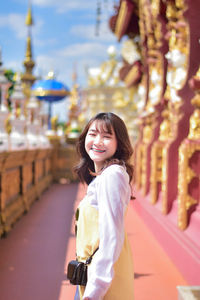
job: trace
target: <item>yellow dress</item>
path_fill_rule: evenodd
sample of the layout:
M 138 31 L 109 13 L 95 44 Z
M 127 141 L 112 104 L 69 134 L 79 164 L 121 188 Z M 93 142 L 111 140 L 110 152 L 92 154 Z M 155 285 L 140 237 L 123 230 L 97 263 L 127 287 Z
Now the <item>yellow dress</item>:
M 132 255 L 127 235 L 124 231 L 124 240 L 122 248 L 119 256 L 117 260 L 114 264 L 114 276 L 110 285 L 106 293 L 103 297 L 92 298 L 92 300 L 101 300 L 99 299 L 108 300 L 134 300 L 134 296 L 133 281 L 134 277 L 133 270 Z M 86 196 L 81 202 L 79 206 L 79 217 L 77 223 L 77 233 L 76 246 L 77 256 L 79 260 L 84 261 L 94 252 L 99 245 L 99 224 L 98 219 L 99 213 L 97 209 L 90 204 L 90 198 Z M 85 289 L 83 286 L 79 286 L 80 299 L 82 300 Z M 88 268 L 88 275 L 90 272 L 90 268 L 95 260 L 95 256 L 98 255 L 98 250 L 95 254 L 91 263 Z

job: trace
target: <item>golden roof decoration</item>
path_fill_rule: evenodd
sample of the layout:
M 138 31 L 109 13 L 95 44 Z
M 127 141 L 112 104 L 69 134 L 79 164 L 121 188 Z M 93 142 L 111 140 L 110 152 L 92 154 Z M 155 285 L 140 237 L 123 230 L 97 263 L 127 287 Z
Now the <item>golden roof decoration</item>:
M 126 61 L 130 64 L 132 64 L 136 61 L 141 59 L 141 55 L 140 54 L 137 46 L 135 42 L 134 44 L 134 41 L 130 39 L 127 39 L 123 44 L 121 52 L 122 56 L 125 60 Z
M 29 5 L 28 12 L 26 17 L 25 24 L 28 26 L 32 26 L 34 24 L 32 16 L 32 9 L 30 3 Z
M 114 86 L 118 84 L 119 82 L 119 64 L 121 68 L 121 62 L 119 62 L 116 58 L 116 50 L 114 46 L 110 46 L 107 52 L 109 56 L 109 59 L 103 62 L 102 62 L 100 66 L 95 68 L 89 68 L 88 71 L 88 85 L 92 87 L 103 86 Z

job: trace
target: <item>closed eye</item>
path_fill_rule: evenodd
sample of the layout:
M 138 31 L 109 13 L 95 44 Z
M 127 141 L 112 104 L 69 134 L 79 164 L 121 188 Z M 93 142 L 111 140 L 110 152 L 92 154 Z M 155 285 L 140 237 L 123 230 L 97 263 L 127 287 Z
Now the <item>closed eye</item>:
M 107 135 L 103 137 L 109 139 L 112 137 L 111 135 L 107 136 Z
M 89 136 L 96 136 L 96 134 L 94 133 L 89 133 Z

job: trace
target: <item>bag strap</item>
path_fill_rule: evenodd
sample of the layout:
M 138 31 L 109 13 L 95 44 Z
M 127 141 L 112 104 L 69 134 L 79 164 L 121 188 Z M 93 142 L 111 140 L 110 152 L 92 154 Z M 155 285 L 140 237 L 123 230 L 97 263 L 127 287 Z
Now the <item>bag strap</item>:
M 93 253 L 86 261 L 87 266 L 89 264 L 90 264 L 94 255 L 97 251 L 99 248 L 99 246 Z

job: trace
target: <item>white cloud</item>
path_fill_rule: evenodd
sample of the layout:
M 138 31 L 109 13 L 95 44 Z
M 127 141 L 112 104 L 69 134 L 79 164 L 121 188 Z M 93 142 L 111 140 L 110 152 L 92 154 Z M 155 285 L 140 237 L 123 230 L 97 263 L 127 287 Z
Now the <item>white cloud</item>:
M 0 27 L 6 27 L 13 31 L 15 35 L 18 39 L 25 39 L 27 35 L 27 27 L 25 24 L 25 20 L 26 16 L 22 14 L 18 14 L 10 13 L 12 14 L 5 15 L 1 15 L 0 18 Z M 44 20 L 37 20 L 36 26 L 35 24 L 33 27 L 33 32 L 35 35 L 39 33 L 44 22 L 42 21 Z
M 72 79 L 71 79 L 74 66 L 76 64 L 78 76 L 78 80 L 81 85 L 85 85 L 87 80 L 86 75 L 86 70 L 85 72 L 86 67 L 97 67 L 104 61 L 108 59 L 107 52 L 106 53 L 107 48 L 102 43 L 97 43 L 87 42 L 89 43 L 79 44 L 79 43 L 71 45 L 47 55 L 39 55 L 36 59 L 36 70 L 37 74 L 43 77 L 47 75 L 50 70 L 54 70 L 55 74 L 57 74 L 57 79 L 62 81 L 69 85 L 71 84 Z
M 60 13 L 77 10 L 86 12 L 89 11 L 93 11 L 93 12 L 95 16 L 97 6 L 97 2 L 94 0 L 85 1 L 81 0 L 75 0 L 71 1 L 67 0 L 56 0 L 58 1 L 52 0 L 31 0 L 31 4 L 34 6 L 43 7 L 52 7 L 56 8 L 56 11 Z M 113 7 L 114 5 L 113 1 L 102 1 L 101 8 L 102 12 L 106 14 L 111 11 L 113 11 Z M 14 0 L 19 3 L 24 4 L 25 0 Z
M 23 69 L 22 61 L 16 60 L 18 61 L 13 60 L 9 60 L 6 64 L 5 66 L 5 64 L 3 65 L 7 68 L 5 69 L 11 69 L 17 72 L 21 72 L 25 71 Z
M 36 57 L 36 66 L 38 75 L 44 77 L 47 75 L 50 70 L 52 70 L 57 71 L 58 67 L 57 65 L 57 61 L 56 57 L 51 56 L 47 55 L 40 55 Z
M 49 38 L 41 39 L 36 38 L 38 37 L 33 36 L 33 45 L 36 50 L 37 46 L 41 47 L 45 46 L 46 48 L 46 46 L 50 47 L 55 45 L 59 42 L 58 41 L 56 38 L 48 39 Z
M 57 52 L 57 54 L 65 57 L 72 58 L 76 57 L 77 59 L 77 60 L 81 57 L 92 57 L 90 56 L 97 58 L 98 56 L 98 58 L 102 57 L 102 54 L 105 53 L 105 49 L 106 50 L 104 45 L 100 43 L 96 43 L 88 42 L 86 43 L 79 43 L 73 44 L 62 49 Z
M 96 5 L 95 1 L 84 1 L 84 4 L 82 0 L 80 0 L 68 1 L 64 0 L 62 4 L 58 6 L 57 7 L 57 12 L 62 13 L 73 10 L 93 10 L 95 12 Z
M 75 0 L 72 1 L 62 0 L 57 1 L 53 0 L 32 0 L 32 4 L 35 5 L 43 7 L 55 7 L 57 12 L 60 13 L 62 13 L 73 10 L 82 10 L 95 9 L 96 5 L 95 1 L 89 1 Z
M 78 25 L 71 27 L 70 32 L 72 34 L 77 37 L 83 38 L 91 40 L 98 42 L 109 42 L 111 43 L 116 42 L 117 39 L 111 31 L 109 30 L 108 25 L 108 21 L 104 21 L 104 22 L 100 24 L 99 30 L 99 34 L 97 37 L 95 34 L 95 24 L 89 25 Z
M 55 0 L 32 0 L 32 4 L 34 5 L 43 6 L 54 6 L 55 4 Z
M 59 121 L 63 121 L 66 122 L 68 114 L 68 97 L 67 97 L 62 100 L 58 102 L 52 104 L 52 116 L 58 116 Z
M 7 27 L 13 31 L 14 31 L 15 34 L 17 38 L 22 39 L 27 35 L 27 29 L 25 25 L 25 15 L 20 14 L 16 14 L 12 13 L 14 14 L 9 14 L 4 16 L 0 16 L 0 27 Z

